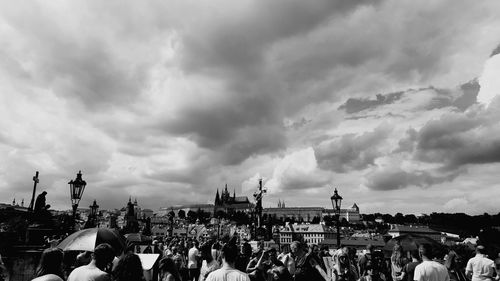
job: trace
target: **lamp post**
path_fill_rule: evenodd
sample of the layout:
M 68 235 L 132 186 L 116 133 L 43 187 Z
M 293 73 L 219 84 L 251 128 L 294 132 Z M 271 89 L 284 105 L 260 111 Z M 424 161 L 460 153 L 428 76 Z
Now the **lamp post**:
M 333 196 L 331 196 L 331 200 L 333 208 L 337 217 L 337 222 L 336 226 L 337 230 L 337 247 L 339 250 L 340 246 L 340 214 L 341 202 L 343 198 L 339 195 L 336 188 L 335 188 Z
M 96 203 L 96 201 L 95 199 L 93 203 L 90 207 L 90 211 L 89 220 L 91 220 L 91 225 L 92 227 L 96 227 L 97 225 L 97 216 L 99 207 Z
M 82 179 L 82 175 L 81 171 L 79 171 L 75 180 L 71 180 L 71 181 L 67 183 L 70 185 L 70 193 L 72 205 L 73 213 L 73 222 L 76 223 L 76 213 L 78 206 L 79 203 L 82 197 L 84 190 L 86 186 L 86 182 Z M 73 229 L 74 231 L 75 224 L 73 224 Z

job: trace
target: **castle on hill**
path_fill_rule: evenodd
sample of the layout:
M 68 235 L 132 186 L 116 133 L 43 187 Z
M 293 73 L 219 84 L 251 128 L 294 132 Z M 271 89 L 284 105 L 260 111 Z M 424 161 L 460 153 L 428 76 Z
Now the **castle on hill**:
M 217 189 L 214 205 L 214 214 L 217 214 L 217 212 L 222 211 L 226 213 L 234 212 L 239 211 L 249 211 L 253 208 L 253 204 L 249 200 L 247 196 L 236 196 L 234 189 L 233 191 L 233 195 L 230 194 L 227 188 L 227 183 L 224 190 L 219 195 L 219 189 Z

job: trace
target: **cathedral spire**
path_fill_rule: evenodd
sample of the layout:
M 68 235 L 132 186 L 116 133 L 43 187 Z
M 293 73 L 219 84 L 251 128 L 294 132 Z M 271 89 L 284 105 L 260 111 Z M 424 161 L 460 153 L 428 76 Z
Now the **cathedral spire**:
M 217 191 L 215 199 L 215 204 L 213 205 L 217 205 L 216 206 L 220 204 L 220 200 L 219 191 L 217 188 Z

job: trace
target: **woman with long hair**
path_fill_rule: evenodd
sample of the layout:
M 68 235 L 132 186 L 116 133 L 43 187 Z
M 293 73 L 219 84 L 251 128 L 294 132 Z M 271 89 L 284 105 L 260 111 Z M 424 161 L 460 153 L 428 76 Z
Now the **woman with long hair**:
M 204 281 L 208 275 L 210 273 L 220 268 L 220 266 L 218 262 L 214 259 L 211 253 L 211 245 L 208 243 L 201 245 L 201 251 L 202 265 L 201 267 L 199 281 Z
M 143 270 L 141 261 L 138 255 L 131 253 L 126 253 L 118 262 L 117 266 L 115 268 L 112 273 L 113 281 L 140 281 L 144 280 L 143 275 Z
M 162 259 L 159 264 L 159 269 L 160 273 L 159 278 L 160 281 L 182 281 L 178 270 L 177 267 L 172 259 L 167 257 Z
M 403 268 L 408 262 L 408 261 L 404 254 L 402 246 L 398 244 L 394 244 L 393 251 L 391 257 L 391 272 L 392 280 L 397 281 L 398 281 L 402 280 L 403 274 Z
M 41 281 L 64 281 L 63 264 L 63 259 L 64 255 L 62 250 L 57 248 L 50 248 L 44 250 L 41 256 L 39 264 L 36 271 L 36 277 L 32 280 Z

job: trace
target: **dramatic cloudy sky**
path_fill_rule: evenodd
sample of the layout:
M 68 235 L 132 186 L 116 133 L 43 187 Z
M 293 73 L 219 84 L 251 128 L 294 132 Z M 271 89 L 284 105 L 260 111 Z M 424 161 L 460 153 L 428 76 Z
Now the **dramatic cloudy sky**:
M 500 194 L 500 63 L 500 1 L 409 1 L 297 0 L 249 1 L 245 0 L 113 1 L 56 1 L 5 1 L 0 4 L 0 196 L 3 203 L 22 198 L 29 202 L 34 172 L 40 171 L 39 189 L 48 191 L 47 201 L 58 209 L 70 209 L 68 181 L 81 169 L 88 184 L 80 206 L 88 206 L 94 198 L 104 208 L 122 207 L 131 195 L 144 207 L 155 209 L 173 204 L 213 202 L 215 191 L 227 183 L 231 191 L 251 197 L 261 176 L 269 190 L 263 205 L 275 206 L 280 198 L 290 206 L 330 206 L 329 198 L 335 186 L 344 198 L 344 205 L 359 204 L 362 213 L 377 212 L 429 213 L 433 211 L 477 213 L 497 213 Z

